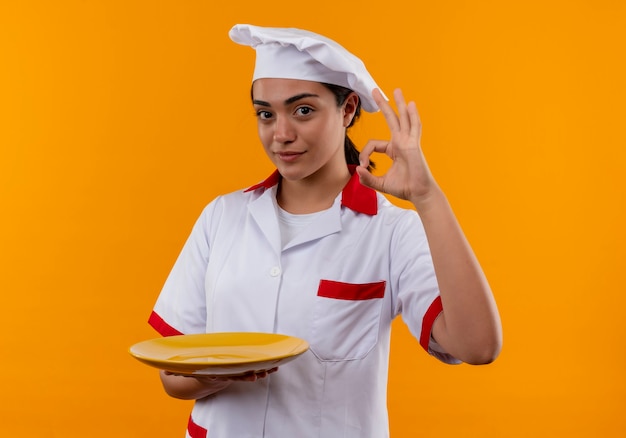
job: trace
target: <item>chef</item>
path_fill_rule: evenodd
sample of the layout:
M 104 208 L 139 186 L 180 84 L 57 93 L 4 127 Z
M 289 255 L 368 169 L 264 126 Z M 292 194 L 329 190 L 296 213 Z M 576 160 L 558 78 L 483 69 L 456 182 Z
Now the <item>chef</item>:
M 445 197 L 428 168 L 420 147 L 421 126 L 414 102 L 406 103 L 400 90 L 394 91 L 395 111 L 360 60 L 337 43 L 321 35 L 298 29 L 236 25 L 229 31 L 232 41 L 256 49 L 251 95 L 261 145 L 277 169 L 263 181 L 216 198 L 202 211 L 159 295 L 148 322 L 162 335 L 226 332 L 262 332 L 286 334 L 307 340 L 310 350 L 279 369 L 259 370 L 240 377 L 192 377 L 160 372 L 164 389 L 173 397 L 196 400 L 188 424 L 187 437 L 236 438 L 333 437 L 378 438 L 389 436 L 386 400 L 391 322 L 400 315 L 424 350 L 445 363 L 490 363 L 498 354 L 501 342 L 501 328 L 495 301 L 483 273 Z M 382 113 L 390 129 L 390 140 L 371 140 L 358 151 L 347 134 L 362 110 Z M 373 175 L 370 157 L 373 153 L 385 153 L 394 161 L 384 176 Z M 382 192 L 411 202 L 415 209 L 405 209 L 391 204 Z M 232 148 L 246 148 L 234 138 Z

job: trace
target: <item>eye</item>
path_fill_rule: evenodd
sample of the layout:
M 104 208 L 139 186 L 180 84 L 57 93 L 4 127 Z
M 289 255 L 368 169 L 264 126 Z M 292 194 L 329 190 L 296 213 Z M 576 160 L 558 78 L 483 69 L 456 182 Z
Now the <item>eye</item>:
M 295 112 L 297 116 L 307 116 L 313 113 L 314 111 L 311 107 L 305 106 L 301 106 L 297 108 Z
M 264 110 L 258 110 L 256 113 L 257 118 L 258 118 L 261 120 L 267 120 L 271 118 L 272 117 L 272 113 L 268 111 Z

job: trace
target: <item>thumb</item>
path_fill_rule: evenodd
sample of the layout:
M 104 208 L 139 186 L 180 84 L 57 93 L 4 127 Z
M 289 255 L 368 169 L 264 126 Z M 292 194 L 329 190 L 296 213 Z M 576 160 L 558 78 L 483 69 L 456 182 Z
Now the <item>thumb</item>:
M 370 173 L 367 169 L 361 166 L 359 166 L 355 169 L 359 176 L 361 184 L 362 184 L 375 190 L 380 191 L 382 186 L 381 180 L 382 178 L 374 175 Z

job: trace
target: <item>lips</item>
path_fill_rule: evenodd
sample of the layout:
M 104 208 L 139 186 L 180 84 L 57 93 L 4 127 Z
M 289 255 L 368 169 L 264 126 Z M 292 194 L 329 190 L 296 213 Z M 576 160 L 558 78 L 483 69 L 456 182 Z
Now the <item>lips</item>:
M 298 158 L 304 154 L 304 152 L 303 152 L 284 151 L 286 152 L 280 152 L 276 153 L 276 154 L 281 161 L 288 162 L 292 162 L 298 159 Z

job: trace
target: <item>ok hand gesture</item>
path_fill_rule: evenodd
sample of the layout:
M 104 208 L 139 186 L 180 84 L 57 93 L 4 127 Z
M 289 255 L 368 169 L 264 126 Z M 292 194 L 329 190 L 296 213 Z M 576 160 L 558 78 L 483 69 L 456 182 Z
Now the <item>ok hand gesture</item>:
M 411 202 L 417 207 L 427 201 L 432 194 L 438 187 L 428 167 L 420 146 L 421 130 L 421 122 L 414 102 L 406 103 L 400 89 L 394 90 L 394 98 L 397 109 L 396 113 L 377 88 L 372 94 L 385 118 L 392 137 L 388 140 L 370 140 L 365 146 L 360 154 L 360 165 L 357 170 L 363 184 L 377 190 Z M 382 176 L 372 175 L 367 169 L 370 155 L 375 152 L 384 153 L 391 158 L 392 164 L 388 171 Z

